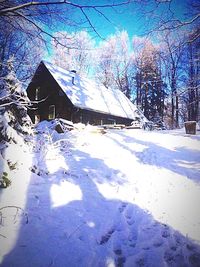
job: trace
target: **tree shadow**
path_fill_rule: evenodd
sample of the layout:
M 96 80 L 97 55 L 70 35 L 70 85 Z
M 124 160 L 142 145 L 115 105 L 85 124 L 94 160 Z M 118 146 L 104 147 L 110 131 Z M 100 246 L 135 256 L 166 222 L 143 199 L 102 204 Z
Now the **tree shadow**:
M 197 130 L 195 135 L 193 134 L 186 134 L 186 133 L 182 136 L 187 139 L 188 138 L 199 141 L 199 137 L 200 133 L 198 129 Z M 180 136 L 180 132 L 174 131 L 175 132 L 170 132 L 170 135 L 176 136 Z M 165 131 L 167 132 L 163 132 L 163 134 L 169 134 L 169 131 Z
M 185 176 L 189 179 L 195 182 L 199 183 L 200 181 L 199 177 L 200 155 L 198 150 L 190 149 L 183 147 L 176 148 L 175 150 L 171 150 L 167 148 L 158 145 L 152 142 L 144 141 L 138 139 L 134 137 L 130 137 L 125 134 L 120 133 L 120 136 L 123 136 L 123 142 L 118 141 L 114 138 L 109 135 L 107 136 L 124 149 L 130 152 L 137 157 L 138 161 L 146 165 L 152 165 L 159 168 L 164 168 L 178 174 Z M 130 148 L 129 144 L 133 144 L 134 143 L 147 147 L 140 152 L 135 151 L 135 150 Z M 194 168 L 190 168 L 193 166 Z
M 200 247 L 190 240 L 168 226 L 157 222 L 147 211 L 143 210 L 133 203 L 124 202 L 119 199 L 109 199 L 100 193 L 98 185 L 107 184 L 112 186 L 124 184 L 123 175 L 117 170 L 106 165 L 104 161 L 79 150 L 73 150 L 71 156 L 65 159 L 68 169 L 58 167 L 57 171 L 49 175 L 39 176 L 33 173 L 27 196 L 26 212 L 28 212 L 29 222 L 21 226 L 16 244 L 10 253 L 5 256 L 1 266 L 25 267 L 40 266 L 72 267 L 81 266 L 85 267 L 102 266 L 162 266 L 166 263 L 170 266 L 200 266 Z

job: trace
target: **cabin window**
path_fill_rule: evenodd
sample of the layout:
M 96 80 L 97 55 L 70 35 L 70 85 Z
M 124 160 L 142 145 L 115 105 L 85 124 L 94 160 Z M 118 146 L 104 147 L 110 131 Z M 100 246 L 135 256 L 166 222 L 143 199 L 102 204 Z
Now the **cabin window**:
M 116 120 L 111 118 L 108 118 L 109 125 L 110 124 L 116 124 Z
M 55 105 L 50 105 L 49 108 L 49 112 L 48 119 L 51 120 L 55 119 Z
M 83 117 L 81 113 L 80 115 L 80 121 L 82 124 L 83 121 Z
M 39 100 L 40 96 L 40 87 L 37 87 L 35 91 L 35 100 Z
M 35 116 L 35 124 L 39 123 L 40 121 L 40 116 L 41 115 L 37 114 Z

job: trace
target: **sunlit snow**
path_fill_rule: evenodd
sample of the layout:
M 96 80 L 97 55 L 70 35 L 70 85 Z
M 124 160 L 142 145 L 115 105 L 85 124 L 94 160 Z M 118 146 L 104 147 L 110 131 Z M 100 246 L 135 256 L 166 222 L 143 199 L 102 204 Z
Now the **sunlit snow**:
M 65 205 L 72 201 L 78 200 L 82 200 L 82 194 L 80 189 L 78 186 L 66 181 L 62 181 L 59 185 L 54 184 L 51 186 L 50 193 L 51 197 L 52 207 L 57 207 Z
M 155 131 L 151 132 L 140 130 L 109 130 L 105 135 L 92 131 L 92 126 L 84 129 L 76 130 L 62 134 L 58 134 L 51 130 L 37 135 L 37 140 L 32 140 L 33 151 L 31 155 L 31 146 L 22 143 L 11 145 L 7 150 L 7 157 L 13 153 L 13 149 L 18 149 L 18 168 L 11 172 L 13 182 L 11 187 L 1 192 L 1 206 L 12 205 L 17 205 L 23 208 L 23 212 L 17 214 L 15 209 L 2 213 L 4 222 L 0 228 L 1 239 L 5 245 L 0 248 L 1 266 L 16 266 L 25 267 L 29 261 L 29 267 L 42 266 L 119 266 L 130 267 L 143 265 L 148 266 L 198 266 L 200 262 L 200 215 L 199 211 L 200 195 L 200 134 L 194 135 L 186 135 L 183 129 L 175 131 Z M 29 218 L 27 223 L 25 212 Z M 49 138 L 45 137 L 49 132 Z

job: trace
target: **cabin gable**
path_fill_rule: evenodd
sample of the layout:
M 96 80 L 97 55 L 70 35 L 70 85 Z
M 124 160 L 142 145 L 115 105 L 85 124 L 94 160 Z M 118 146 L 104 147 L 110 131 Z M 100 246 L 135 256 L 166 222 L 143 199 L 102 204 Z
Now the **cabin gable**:
M 41 63 L 27 89 L 27 94 L 30 100 L 34 102 L 39 102 L 33 104 L 34 110 L 29 110 L 29 115 L 34 123 L 35 123 L 38 118 L 38 121 L 46 120 L 50 120 L 56 118 L 64 118 L 68 120 L 72 120 L 73 107 L 72 103 L 60 87 L 44 65 Z M 52 116 L 53 105 L 54 107 L 54 116 Z

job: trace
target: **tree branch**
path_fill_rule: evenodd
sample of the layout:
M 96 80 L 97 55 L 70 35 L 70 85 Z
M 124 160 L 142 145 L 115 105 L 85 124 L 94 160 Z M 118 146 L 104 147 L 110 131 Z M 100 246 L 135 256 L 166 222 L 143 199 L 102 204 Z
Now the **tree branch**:
M 63 4 L 75 7 L 81 9 L 85 9 L 104 8 L 108 8 L 120 6 L 125 5 L 131 3 L 131 0 L 115 4 L 113 3 L 114 4 L 96 5 L 80 5 L 64 0 L 62 1 L 43 2 L 30 2 L 16 6 L 10 7 L 4 7 L 1 9 L 0 10 L 0 16 L 3 16 L 10 12 L 12 13 L 18 10 L 20 10 L 35 6 L 42 6 L 59 5 L 63 5 Z
M 81 8 L 81 11 L 82 13 L 85 17 L 90 26 L 97 35 L 98 36 L 102 39 L 103 39 L 101 35 L 97 32 L 95 28 L 91 22 L 89 18 L 85 12 L 83 8 Z

